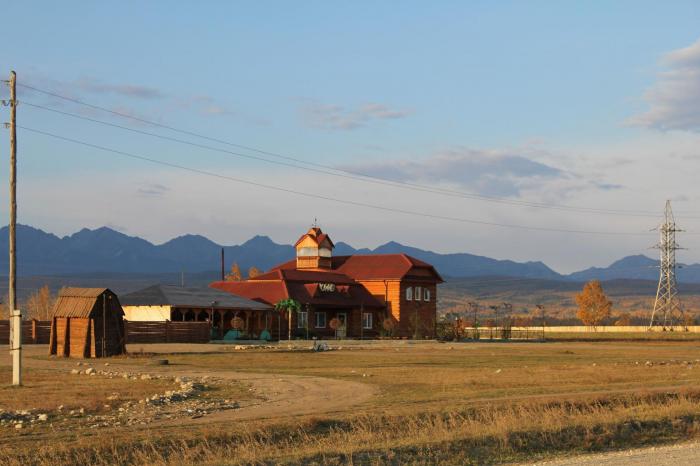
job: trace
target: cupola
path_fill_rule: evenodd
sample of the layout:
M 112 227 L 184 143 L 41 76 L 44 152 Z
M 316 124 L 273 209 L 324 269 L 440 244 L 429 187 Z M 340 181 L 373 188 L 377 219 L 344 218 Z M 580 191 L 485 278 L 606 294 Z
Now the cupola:
M 319 227 L 314 226 L 305 234 L 301 236 L 295 245 L 296 251 L 297 269 L 331 269 L 331 264 L 332 252 L 334 245 L 329 236 L 323 232 Z

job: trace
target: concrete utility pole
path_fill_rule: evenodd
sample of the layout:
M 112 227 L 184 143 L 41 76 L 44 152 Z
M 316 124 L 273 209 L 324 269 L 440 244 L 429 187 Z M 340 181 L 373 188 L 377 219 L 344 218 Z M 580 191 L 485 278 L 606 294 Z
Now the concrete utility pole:
M 660 274 L 656 298 L 649 326 L 650 330 L 654 326 L 661 326 L 664 330 L 668 326 L 673 327 L 677 320 L 682 319 L 683 314 L 678 294 L 676 280 L 676 262 L 675 251 L 681 249 L 676 242 L 674 233 L 684 231 L 677 228 L 671 206 L 671 201 L 667 200 L 665 208 L 665 221 L 659 226 L 660 240 L 655 247 L 660 250 Z
M 13 385 L 22 385 L 21 370 L 21 356 L 22 346 L 21 311 L 17 309 L 16 296 L 16 174 L 16 110 L 17 106 L 16 93 L 16 73 L 11 71 L 8 83 L 10 88 L 10 110 L 11 114 L 9 126 L 10 132 L 10 210 L 9 233 L 9 278 L 8 305 L 11 315 L 11 340 L 10 344 L 13 363 Z

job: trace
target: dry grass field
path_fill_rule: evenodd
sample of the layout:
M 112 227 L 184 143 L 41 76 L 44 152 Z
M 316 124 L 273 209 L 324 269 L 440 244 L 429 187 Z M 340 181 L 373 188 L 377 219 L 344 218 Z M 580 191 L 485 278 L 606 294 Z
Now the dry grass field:
M 208 345 L 203 349 L 184 346 L 167 355 L 170 365 L 157 368 L 163 375 L 195 374 L 228 377 L 238 384 L 224 393 L 207 392 L 201 396 L 238 397 L 244 408 L 198 418 L 184 417 L 174 422 L 158 421 L 143 425 L 94 429 L 78 423 L 70 431 L 41 424 L 17 430 L 5 426 L 0 441 L 0 464 L 298 464 L 478 464 L 532 460 L 555 455 L 672 441 L 694 437 L 700 429 L 700 341 L 648 341 L 520 343 L 414 343 L 405 341 L 362 346 L 340 342 L 342 349 L 319 353 L 297 348 L 233 350 L 232 346 Z M 97 410 L 106 394 L 116 391 L 133 400 L 163 388 L 164 380 L 148 380 L 117 387 L 121 380 L 68 375 L 75 362 L 49 360 L 37 348 L 28 360 L 27 387 L 16 389 L 1 385 L 0 409 L 51 407 L 65 394 L 65 403 Z M 155 370 L 149 354 L 136 358 L 112 358 L 109 362 L 114 370 Z M 3 360 L 0 375 L 8 382 L 7 360 Z M 371 396 L 357 397 L 358 387 L 367 387 Z M 307 409 L 295 408 L 294 399 L 299 397 Z M 174 351 L 144 345 L 144 351 Z M 314 414 L 314 400 L 318 400 L 319 413 Z M 321 388 L 307 397 L 311 387 Z M 279 397 L 277 404 L 266 401 Z

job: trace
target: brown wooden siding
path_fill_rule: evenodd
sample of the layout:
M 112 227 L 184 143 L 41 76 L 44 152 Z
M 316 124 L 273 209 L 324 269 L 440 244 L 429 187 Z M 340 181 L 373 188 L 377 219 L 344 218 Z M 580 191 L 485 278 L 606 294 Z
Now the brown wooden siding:
M 211 327 L 209 322 L 186 322 L 154 321 L 150 322 L 146 321 L 125 321 L 126 344 L 139 343 L 208 343 L 210 339 L 210 331 Z

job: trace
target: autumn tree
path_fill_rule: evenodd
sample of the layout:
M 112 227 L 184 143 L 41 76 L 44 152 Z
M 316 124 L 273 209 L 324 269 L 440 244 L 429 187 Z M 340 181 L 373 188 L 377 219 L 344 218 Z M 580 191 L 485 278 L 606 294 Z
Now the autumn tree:
M 225 276 L 225 281 L 241 281 L 242 279 L 242 274 L 240 268 L 236 262 L 234 262 L 231 267 L 231 269 L 230 273 Z
M 262 272 L 256 267 L 255 266 L 251 266 L 248 271 L 248 278 L 254 278 L 260 275 L 261 275 Z
M 620 314 L 615 322 L 615 326 L 630 326 L 631 324 L 631 316 L 629 313 L 625 312 Z
M 55 300 L 50 291 L 49 286 L 45 285 L 39 289 L 28 297 L 26 301 L 27 317 L 44 320 L 49 320 Z
M 605 320 L 609 318 L 611 313 L 612 303 L 605 294 L 599 281 L 593 280 L 585 284 L 582 292 L 575 295 L 575 300 L 579 308 L 577 312 L 577 316 L 584 325 L 595 327 L 599 325 Z

